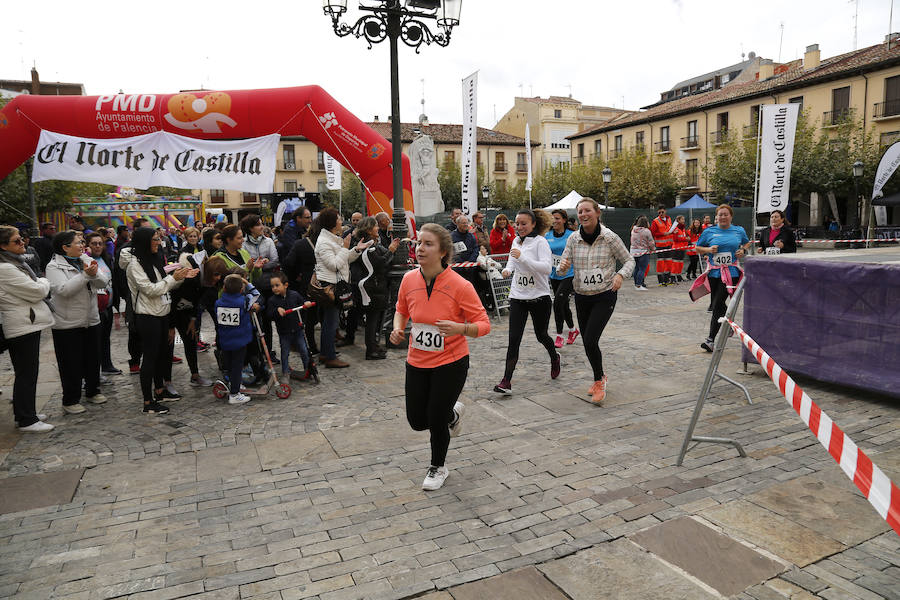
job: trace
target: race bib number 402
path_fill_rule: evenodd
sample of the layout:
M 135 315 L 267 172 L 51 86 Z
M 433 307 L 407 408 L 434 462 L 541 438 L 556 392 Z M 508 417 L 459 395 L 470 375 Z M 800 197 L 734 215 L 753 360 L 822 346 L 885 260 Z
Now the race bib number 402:
M 413 323 L 411 330 L 411 336 L 410 338 L 412 347 L 421 350 L 431 352 L 442 352 L 444 349 L 444 338 L 436 326 L 427 324 Z
M 235 307 L 217 307 L 216 313 L 217 317 L 217 324 L 224 326 L 238 326 L 240 323 L 240 309 Z
M 718 265 L 728 265 L 732 264 L 733 260 L 733 255 L 729 252 L 721 252 L 723 253 L 718 253 L 713 256 L 713 264 Z

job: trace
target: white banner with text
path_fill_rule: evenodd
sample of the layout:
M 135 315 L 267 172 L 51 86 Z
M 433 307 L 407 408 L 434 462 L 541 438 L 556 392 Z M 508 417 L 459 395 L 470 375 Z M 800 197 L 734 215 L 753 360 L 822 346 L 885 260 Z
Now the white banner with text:
M 323 159 L 326 176 L 326 189 L 331 190 L 341 190 L 342 184 L 342 165 L 327 153 L 323 153 Z
M 757 213 L 767 213 L 777 210 L 786 210 L 790 194 L 790 179 L 797 120 L 800 104 L 767 104 L 762 106 L 761 117 L 761 132 Z
M 462 85 L 463 117 L 461 191 L 461 209 L 464 215 L 470 216 L 478 210 L 477 152 L 476 148 L 477 118 L 477 71 L 463 80 Z
M 272 193 L 274 184 L 275 158 L 280 136 L 276 134 L 234 141 L 201 140 L 161 131 L 127 138 L 97 139 L 75 137 L 44 130 L 40 136 L 34 158 L 33 181 L 58 180 L 103 183 L 140 189 L 158 186 L 191 189 L 226 189 L 255 193 Z

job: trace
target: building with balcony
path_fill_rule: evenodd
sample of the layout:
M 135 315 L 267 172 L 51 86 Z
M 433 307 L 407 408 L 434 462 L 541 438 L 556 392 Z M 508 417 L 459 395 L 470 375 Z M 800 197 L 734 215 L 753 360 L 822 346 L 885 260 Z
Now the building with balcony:
M 479 127 L 477 131 L 476 146 L 477 159 L 484 178 L 478 185 L 493 184 L 498 190 L 524 182 L 527 176 L 527 162 L 524 138 L 518 137 L 497 131 Z M 273 192 L 293 193 L 301 186 L 308 192 L 325 193 L 326 181 L 323 153 L 315 144 L 304 137 L 293 137 L 283 137 L 279 143 Z M 432 136 L 438 168 L 446 161 L 461 162 L 463 125 L 453 124 L 430 124 L 426 123 L 401 123 L 402 151 L 407 152 L 409 146 L 417 136 L 424 134 Z M 238 213 L 244 211 L 259 211 L 261 204 L 257 194 L 221 189 L 192 191 L 202 198 L 208 208 L 218 208 L 224 211 L 232 222 L 236 222 Z M 377 119 L 367 124 L 388 140 L 391 136 L 391 125 L 389 121 L 381 121 Z M 539 144 L 533 141 L 532 146 L 534 152 Z
M 590 159 L 593 149 L 581 147 L 570 148 L 569 136 L 606 123 L 612 119 L 632 112 L 608 107 L 585 105 L 571 97 L 551 96 L 549 98 L 533 97 L 515 97 L 513 106 L 495 125 L 494 130 L 522 138 L 525 136 L 525 124 L 528 123 L 531 140 L 537 143 L 534 156 L 533 169 L 537 172 L 547 167 L 570 162 L 584 162 Z
M 900 35 L 894 34 L 883 43 L 822 60 L 818 45 L 808 46 L 803 58 L 781 64 L 756 57 L 733 66 L 683 82 L 661 94 L 661 102 L 569 136 L 572 160 L 579 156 L 577 148 L 594 148 L 596 158 L 606 162 L 631 148 L 649 148 L 656 155 L 671 161 L 684 178 L 680 198 L 685 200 L 697 192 L 706 193 L 705 170 L 723 150 L 723 144 L 732 136 L 756 138 L 760 107 L 764 104 L 798 103 L 824 134 L 848 116 L 860 117 L 865 129 L 873 128 L 878 142 L 883 148 L 900 139 Z M 804 209 L 799 216 L 799 225 L 819 225 L 824 215 L 823 206 L 813 206 Z M 813 199 L 811 204 L 824 203 L 823 199 Z M 729 79 L 722 83 L 726 73 Z

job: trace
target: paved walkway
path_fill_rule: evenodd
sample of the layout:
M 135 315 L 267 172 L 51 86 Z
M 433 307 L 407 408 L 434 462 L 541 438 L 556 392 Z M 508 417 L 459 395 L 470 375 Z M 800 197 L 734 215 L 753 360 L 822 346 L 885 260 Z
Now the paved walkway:
M 741 459 L 728 447 L 703 445 L 690 451 L 683 467 L 674 466 L 709 357 L 699 348 L 708 320 L 704 302 L 689 304 L 686 285 L 639 293 L 627 284 L 602 343 L 611 390 L 604 408 L 584 402 L 591 381 L 581 342 L 563 348 L 563 376 L 551 382 L 546 352 L 527 334 L 509 398 L 490 392 L 502 372 L 507 326 L 495 320 L 493 334 L 471 343 L 472 366 L 462 400 L 468 405 L 463 435 L 452 442 L 447 462 L 452 472 L 443 490 L 426 493 L 419 489 L 429 455 L 427 434 L 410 431 L 403 410 L 403 353 L 391 352 L 387 361 L 363 361 L 361 347 L 344 349 L 352 368 L 322 371 L 321 385 L 295 385 L 291 399 L 265 398 L 234 408 L 214 399 L 209 389 L 188 388 L 186 366 L 175 367 L 175 381 L 186 397 L 165 417 L 143 416 L 135 376 L 117 376 L 103 391 L 111 400 L 78 416 L 63 416 L 50 335 L 44 335 L 39 404 L 58 428 L 49 435 L 22 436 L 13 429 L 9 404 L 0 405 L 0 598 L 251 598 L 263 600 L 426 597 L 430 600 L 597 598 L 900 598 L 900 538 L 878 517 L 760 371 L 742 378 L 754 397 L 752 407 L 729 385 L 717 385 L 701 419 L 697 434 L 735 437 L 750 454 Z M 900 481 L 900 408 L 896 401 L 803 380 L 806 390 L 894 481 Z M 115 362 L 126 365 L 125 331 L 113 331 Z M 739 370 L 739 348 L 734 340 L 722 364 L 725 372 Z M 9 399 L 11 376 L 8 358 L 1 358 L 0 385 Z M 211 376 L 212 355 L 201 355 L 201 369 Z

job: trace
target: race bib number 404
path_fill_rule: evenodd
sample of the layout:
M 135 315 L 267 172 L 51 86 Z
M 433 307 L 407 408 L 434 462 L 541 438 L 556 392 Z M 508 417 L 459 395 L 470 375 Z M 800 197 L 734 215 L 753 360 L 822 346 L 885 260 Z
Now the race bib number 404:
M 535 280 L 533 275 L 518 275 L 515 279 L 516 285 L 520 288 L 527 288 L 535 286 Z
M 444 349 L 444 338 L 436 326 L 427 324 L 415 323 L 412 326 L 410 340 L 413 348 L 429 352 L 442 352 Z
M 216 314 L 218 324 L 224 326 L 238 326 L 240 323 L 240 309 L 235 307 L 217 307 Z

